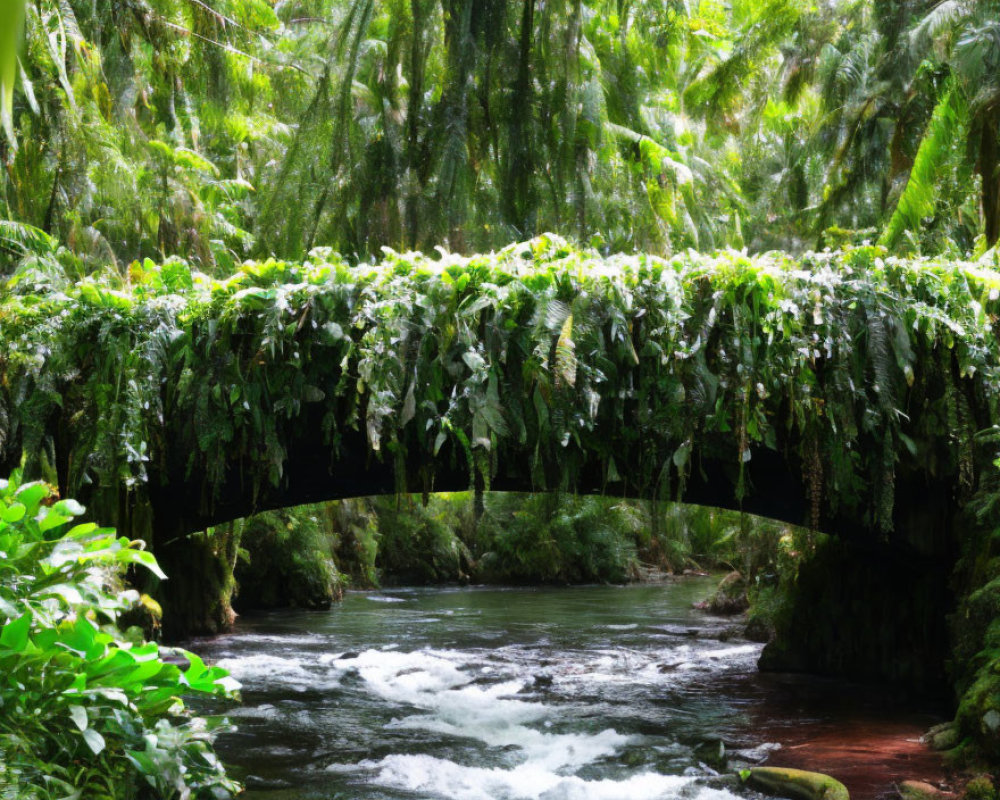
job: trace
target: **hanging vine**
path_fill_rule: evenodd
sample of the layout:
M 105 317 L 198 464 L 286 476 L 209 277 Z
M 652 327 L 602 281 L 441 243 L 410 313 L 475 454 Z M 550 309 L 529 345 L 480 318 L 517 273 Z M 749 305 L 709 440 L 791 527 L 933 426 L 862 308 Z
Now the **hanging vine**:
M 208 509 L 235 464 L 252 493 L 285 483 L 289 450 L 295 442 L 319 436 L 330 450 L 333 481 L 347 439 L 363 437 L 369 464 L 386 459 L 404 488 L 413 469 L 432 487 L 435 464 L 467 469 L 470 485 L 489 487 L 500 471 L 520 470 L 537 489 L 571 488 L 596 470 L 608 491 L 649 493 L 686 486 L 711 463 L 731 463 L 734 495 L 753 495 L 756 457 L 768 450 L 802 464 L 802 494 L 812 526 L 840 512 L 888 533 L 892 526 L 897 463 L 947 439 L 947 459 L 920 467 L 975 481 L 967 397 L 983 397 L 994 420 L 1000 360 L 991 326 L 1000 308 L 1000 277 L 981 267 L 941 261 L 888 259 L 877 247 L 793 259 L 783 255 L 599 256 L 548 234 L 486 256 L 435 256 L 387 251 L 381 264 L 352 267 L 330 251 L 316 250 L 307 262 L 248 262 L 229 279 L 209 279 L 180 260 L 132 266 L 128 280 L 104 276 L 54 288 L 22 272 L 0 302 L 4 335 L 0 343 L 0 460 L 57 478 L 74 494 L 95 495 L 113 518 L 143 503 L 151 482 L 203 476 L 197 504 Z

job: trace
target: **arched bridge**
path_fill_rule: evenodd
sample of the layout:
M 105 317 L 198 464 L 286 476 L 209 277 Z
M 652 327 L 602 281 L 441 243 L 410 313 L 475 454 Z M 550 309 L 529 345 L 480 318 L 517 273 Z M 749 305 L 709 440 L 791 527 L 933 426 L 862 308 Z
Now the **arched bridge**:
M 128 281 L 92 280 L 59 291 L 29 272 L 0 306 L 0 467 L 56 476 L 61 490 L 89 503 L 93 514 L 150 543 L 183 594 L 187 534 L 256 510 L 375 493 L 464 489 L 570 490 L 659 497 L 738 508 L 832 533 L 859 547 L 948 566 L 954 558 L 953 517 L 987 460 L 977 455 L 973 434 L 995 422 L 1000 366 L 996 338 L 1000 277 L 974 265 L 886 259 L 875 247 L 794 259 L 779 254 L 600 258 L 547 235 L 489 256 L 433 258 L 388 252 L 382 264 L 353 266 L 322 250 L 300 265 L 272 261 L 246 265 L 229 280 L 210 280 L 179 261 L 131 266 Z

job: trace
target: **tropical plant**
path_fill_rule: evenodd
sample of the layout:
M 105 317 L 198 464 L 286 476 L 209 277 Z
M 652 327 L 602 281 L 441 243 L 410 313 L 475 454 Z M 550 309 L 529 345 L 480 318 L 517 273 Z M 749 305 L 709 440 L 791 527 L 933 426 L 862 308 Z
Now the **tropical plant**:
M 247 200 L 252 191 L 249 146 L 272 129 L 265 103 L 270 87 L 266 76 L 255 73 L 262 59 L 245 51 L 251 45 L 260 49 L 278 23 L 267 3 L 179 3 L 162 0 L 134 7 L 111 4 L 86 4 L 45 0 L 27 4 L 24 51 L 3 87 L 7 124 L 1 154 L 7 168 L 0 182 L 0 199 L 7 218 L 56 236 L 91 270 L 111 264 L 121 271 L 132 258 L 161 257 L 182 251 L 206 269 L 231 267 L 250 247 Z M 15 76 L 20 89 L 11 109 Z M 14 59 L 14 51 L 4 46 L 4 55 Z
M 553 493 L 521 497 L 509 495 L 489 496 L 482 522 L 482 571 L 492 582 L 545 583 L 624 582 L 635 577 L 638 569 L 636 542 L 641 532 L 642 515 L 632 507 L 610 498 L 569 496 Z
M 934 5 L 909 33 L 909 43 L 921 72 L 936 70 L 939 76 L 933 85 L 934 110 L 915 156 L 906 186 L 883 235 L 883 240 L 890 245 L 897 241 L 904 230 L 918 230 L 923 220 L 936 215 L 950 180 L 952 191 L 970 191 L 972 170 L 978 173 L 985 245 L 992 246 L 1000 239 L 1000 63 L 1000 3 L 990 0 L 942 0 Z
M 152 554 L 136 543 L 92 523 L 71 524 L 85 510 L 73 500 L 59 500 L 45 483 L 22 483 L 17 475 L 0 483 L 0 672 L 0 795 L 17 797 L 160 798 L 221 798 L 235 795 L 240 787 L 226 776 L 211 747 L 212 733 L 221 724 L 190 715 L 182 698 L 191 694 L 230 698 L 238 686 L 222 669 L 206 666 L 198 656 L 181 650 L 166 650 L 142 641 L 136 628 L 123 633 L 114 624 L 139 598 L 135 591 L 120 588 L 125 569 L 139 567 L 163 576 Z
M 343 594 L 339 576 L 333 559 L 324 508 L 317 506 L 303 507 L 267 512 L 230 524 L 233 529 L 229 534 L 237 538 L 241 555 L 235 569 L 237 610 L 271 608 L 289 606 L 304 608 L 326 608 Z

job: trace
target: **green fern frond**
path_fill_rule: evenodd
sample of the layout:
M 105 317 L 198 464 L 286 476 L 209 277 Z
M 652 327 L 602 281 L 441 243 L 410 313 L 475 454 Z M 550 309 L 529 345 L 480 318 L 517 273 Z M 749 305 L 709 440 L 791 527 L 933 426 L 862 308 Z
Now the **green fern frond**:
M 0 219 L 0 249 L 20 255 L 28 253 L 45 254 L 54 252 L 56 248 L 56 242 L 47 233 L 31 225 L 13 220 Z
M 556 347 L 554 367 L 555 373 L 555 383 L 557 387 L 566 385 L 575 388 L 577 373 L 577 360 L 573 338 L 573 315 L 571 312 L 563 323 Z
M 880 240 L 881 244 L 890 247 L 895 245 L 905 231 L 918 229 L 924 218 L 934 214 L 937 198 L 937 180 L 942 167 L 952 153 L 955 143 L 961 140 L 959 132 L 966 123 L 968 115 L 967 104 L 961 92 L 952 84 L 942 97 L 935 108 L 926 132 L 921 142 L 906 186 Z

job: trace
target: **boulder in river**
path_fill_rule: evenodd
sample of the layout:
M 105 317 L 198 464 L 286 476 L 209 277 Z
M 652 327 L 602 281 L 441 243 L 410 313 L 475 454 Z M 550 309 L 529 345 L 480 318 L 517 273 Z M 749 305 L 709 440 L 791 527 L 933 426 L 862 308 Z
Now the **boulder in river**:
M 825 774 L 789 768 L 769 767 L 754 767 L 749 770 L 747 780 L 755 788 L 771 793 L 800 800 L 849 800 L 849 794 L 844 784 Z
M 743 613 L 749 606 L 747 595 L 747 581 L 739 571 L 733 571 L 725 576 L 720 583 L 714 595 L 706 603 L 696 605 L 714 614 L 731 615 Z

